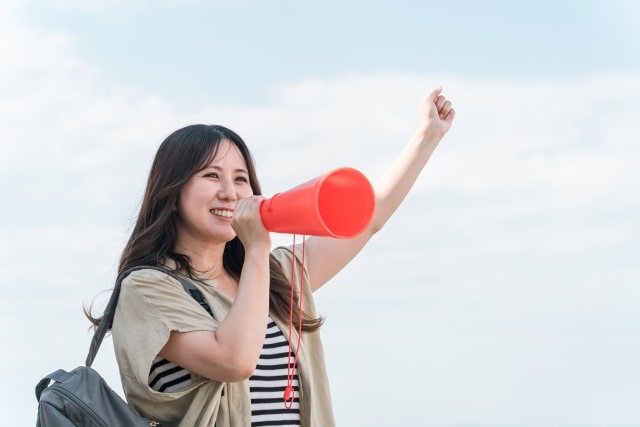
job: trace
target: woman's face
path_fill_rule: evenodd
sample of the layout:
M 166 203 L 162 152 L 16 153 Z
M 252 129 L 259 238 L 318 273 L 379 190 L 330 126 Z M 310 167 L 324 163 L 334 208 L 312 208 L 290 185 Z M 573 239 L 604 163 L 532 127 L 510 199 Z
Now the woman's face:
M 253 195 L 246 163 L 242 155 L 236 146 L 228 140 L 224 139 L 219 144 L 216 156 L 207 167 L 193 175 L 183 188 L 179 196 L 178 205 L 178 239 L 184 244 L 190 241 L 217 242 L 227 242 L 233 239 L 236 235 L 231 225 L 231 218 L 237 201 Z

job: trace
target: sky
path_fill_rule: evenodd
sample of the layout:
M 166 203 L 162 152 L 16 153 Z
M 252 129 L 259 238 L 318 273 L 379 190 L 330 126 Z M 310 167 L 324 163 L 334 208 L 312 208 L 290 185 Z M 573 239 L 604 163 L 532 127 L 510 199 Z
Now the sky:
M 365 1 L 337 2 L 160 0 L 2 0 L 0 8 L 0 184 L 4 200 L 0 211 L 1 325 L 3 380 L 0 407 L 8 426 L 34 426 L 37 406 L 33 390 L 40 378 L 58 368 L 71 369 L 83 363 L 91 336 L 82 312 L 83 305 L 102 306 L 114 279 L 118 258 L 136 216 L 150 164 L 160 142 L 175 129 L 193 123 L 218 123 L 235 129 L 252 148 L 265 195 L 274 194 L 343 165 L 359 169 L 374 182 L 400 151 L 417 124 L 416 106 L 427 91 L 440 84 L 458 112 L 454 123 L 400 209 L 346 269 L 315 295 L 318 309 L 327 319 L 322 331 L 337 423 L 342 426 L 538 427 L 640 426 L 640 197 L 640 3 L 633 1 Z M 121 393 L 111 341 L 106 339 L 94 367 Z M 291 236 L 273 235 L 274 244 L 289 244 Z

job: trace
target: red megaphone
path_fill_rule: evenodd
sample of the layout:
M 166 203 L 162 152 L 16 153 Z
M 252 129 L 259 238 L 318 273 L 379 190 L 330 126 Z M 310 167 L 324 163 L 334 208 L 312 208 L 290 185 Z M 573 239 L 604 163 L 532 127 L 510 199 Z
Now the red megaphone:
M 371 184 L 363 174 L 353 168 L 340 168 L 330 172 L 263 201 L 260 207 L 261 219 L 266 229 L 273 232 L 305 235 L 328 236 L 339 238 L 352 238 L 362 233 L 372 220 L 375 207 L 374 193 Z

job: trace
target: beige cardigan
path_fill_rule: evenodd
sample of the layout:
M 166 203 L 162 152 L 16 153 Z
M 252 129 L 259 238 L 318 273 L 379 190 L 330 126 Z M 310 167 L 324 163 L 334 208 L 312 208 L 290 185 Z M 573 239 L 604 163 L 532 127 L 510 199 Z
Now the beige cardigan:
M 157 270 L 146 269 L 133 272 L 123 281 L 112 329 L 113 342 L 124 391 L 130 405 L 142 415 L 150 419 L 159 421 L 162 427 L 246 427 L 251 425 L 251 413 L 248 380 L 235 383 L 222 383 L 192 374 L 192 384 L 183 390 L 169 393 L 153 391 L 148 385 L 148 377 L 152 361 L 167 341 L 171 331 L 215 330 L 227 314 L 232 302 L 229 298 L 217 291 L 214 282 L 205 279 L 205 284 L 193 282 L 206 298 L 214 314 L 215 320 L 186 292 L 179 282 Z M 334 423 L 329 386 L 324 360 L 324 355 L 319 332 L 303 334 L 301 347 L 298 358 L 298 371 L 300 386 L 302 427 L 332 427 Z M 301 275 L 301 263 L 296 255 L 296 278 L 304 277 L 303 302 L 305 311 L 316 317 L 315 307 L 306 269 Z M 290 277 L 292 257 L 291 249 L 280 247 L 272 252 L 280 262 L 286 275 Z M 274 318 L 288 340 L 289 327 Z

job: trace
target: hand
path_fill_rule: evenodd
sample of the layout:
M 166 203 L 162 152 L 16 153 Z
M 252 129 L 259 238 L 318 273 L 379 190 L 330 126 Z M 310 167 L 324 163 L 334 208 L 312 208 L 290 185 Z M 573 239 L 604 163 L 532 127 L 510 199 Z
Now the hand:
M 262 244 L 270 248 L 271 244 L 270 234 L 265 228 L 262 222 L 260 214 L 260 206 L 265 197 L 261 196 L 251 196 L 238 201 L 235 208 L 231 225 L 246 249 L 256 244 Z
M 451 101 L 447 100 L 441 93 L 443 88 L 441 86 L 429 92 L 422 101 L 418 108 L 420 122 L 419 129 L 426 134 L 433 135 L 441 138 L 447 133 L 455 117 L 455 111 L 452 107 Z

